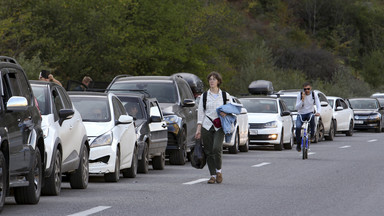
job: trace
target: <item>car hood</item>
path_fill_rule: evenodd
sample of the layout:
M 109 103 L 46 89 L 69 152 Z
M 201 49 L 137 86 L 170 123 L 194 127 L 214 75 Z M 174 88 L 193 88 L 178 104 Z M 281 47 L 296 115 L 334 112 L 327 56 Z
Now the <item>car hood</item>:
M 113 123 L 109 122 L 83 122 L 87 132 L 88 137 L 94 137 L 99 136 L 113 129 Z
M 375 114 L 379 112 L 376 110 L 358 110 L 354 109 L 354 114 L 357 115 L 366 115 Z
M 162 111 L 164 115 L 168 115 L 175 114 L 179 108 L 179 105 L 175 103 L 160 103 L 160 106 Z
M 271 114 L 265 113 L 248 113 L 248 119 L 249 123 L 264 123 L 277 120 L 278 113 Z

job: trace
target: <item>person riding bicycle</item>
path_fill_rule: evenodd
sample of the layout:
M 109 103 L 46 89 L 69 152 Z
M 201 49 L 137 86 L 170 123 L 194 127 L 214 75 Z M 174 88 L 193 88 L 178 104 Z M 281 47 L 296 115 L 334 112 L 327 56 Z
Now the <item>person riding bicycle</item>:
M 301 150 L 301 129 L 303 122 L 301 121 L 305 121 L 310 119 L 311 115 L 315 114 L 315 116 L 319 116 L 320 114 L 321 107 L 319 99 L 317 94 L 310 90 L 312 90 L 311 84 L 307 82 L 303 84 L 303 89 L 304 91 L 300 93 L 297 97 L 296 104 L 296 110 L 298 111 L 298 115 L 301 115 L 302 119 L 298 116 L 296 120 L 296 141 L 297 145 L 296 149 L 299 153 Z M 311 118 L 310 124 L 310 128 L 311 142 L 314 138 L 315 130 L 315 118 Z M 314 105 L 316 105 L 316 110 L 317 112 L 315 113 Z

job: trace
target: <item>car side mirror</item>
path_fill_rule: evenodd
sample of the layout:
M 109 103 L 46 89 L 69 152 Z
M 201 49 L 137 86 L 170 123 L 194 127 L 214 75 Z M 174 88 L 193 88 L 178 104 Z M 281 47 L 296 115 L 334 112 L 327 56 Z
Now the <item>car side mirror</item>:
M 118 120 L 117 119 L 116 125 L 121 124 L 129 124 L 133 122 L 133 117 L 128 115 L 121 115 Z
M 196 103 L 195 100 L 191 99 L 185 99 L 183 102 L 182 106 L 185 107 L 191 107 L 195 106 Z
M 59 111 L 59 125 L 61 126 L 64 121 L 68 119 L 71 119 L 72 118 L 74 114 L 74 110 L 72 109 L 62 109 L 60 110 Z
M 287 116 L 291 115 L 291 112 L 289 111 L 283 111 L 282 114 L 282 116 Z
M 323 101 L 319 104 L 323 107 L 324 107 L 328 106 L 328 102 L 324 101 Z
M 344 109 L 342 106 L 338 106 L 337 108 L 336 106 L 336 111 L 340 111 Z
M 28 102 L 26 98 L 25 97 L 17 96 L 12 96 L 8 101 L 6 106 L 8 111 L 23 111 L 27 110 L 28 106 Z
M 161 122 L 162 120 L 160 116 L 151 116 L 150 118 L 150 122 Z

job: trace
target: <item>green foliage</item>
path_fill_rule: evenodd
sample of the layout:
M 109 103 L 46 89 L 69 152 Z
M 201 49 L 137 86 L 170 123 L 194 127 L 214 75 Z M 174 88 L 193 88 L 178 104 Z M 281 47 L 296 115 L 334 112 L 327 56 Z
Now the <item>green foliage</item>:
M 27 75 L 28 79 L 33 80 L 38 80 L 39 78 L 39 74 L 42 69 L 49 70 L 42 62 L 39 57 L 39 55 L 34 56 L 30 59 L 27 59 L 24 53 L 21 53 L 17 59 L 18 63 L 22 66 Z
M 365 80 L 374 88 L 376 88 L 384 86 L 384 79 L 383 75 L 384 67 L 384 51 L 382 50 L 376 50 L 369 54 L 364 56 L 362 59 L 362 71 L 361 73 Z

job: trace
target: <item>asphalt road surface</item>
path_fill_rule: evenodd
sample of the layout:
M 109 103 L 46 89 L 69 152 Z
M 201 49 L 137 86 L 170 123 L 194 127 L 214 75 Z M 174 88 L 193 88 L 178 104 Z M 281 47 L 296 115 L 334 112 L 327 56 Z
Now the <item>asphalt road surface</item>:
M 118 183 L 105 183 L 102 176 L 91 176 L 88 188 L 84 190 L 78 190 L 70 189 L 69 183 L 65 182 L 60 196 L 42 196 L 38 205 L 16 205 L 13 197 L 7 197 L 2 215 L 70 215 L 74 216 L 81 215 L 163 215 L 169 216 L 192 215 L 307 215 L 346 215 L 351 216 L 384 215 L 384 209 L 384 145 L 383 141 L 384 133 L 362 132 L 356 132 L 351 138 L 339 133 L 333 141 L 324 141 L 310 146 L 309 160 L 301 160 L 301 154 L 293 150 L 276 151 L 266 148 L 258 148 L 245 153 L 231 155 L 225 152 L 223 158 L 223 184 L 207 184 L 209 173 L 207 167 L 202 170 L 195 169 L 188 163 L 184 166 L 175 166 L 167 165 L 164 170 L 150 170 L 148 174 L 140 174 L 134 179 L 121 178 Z

